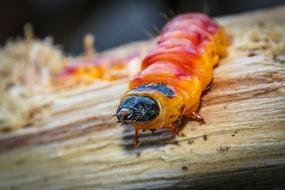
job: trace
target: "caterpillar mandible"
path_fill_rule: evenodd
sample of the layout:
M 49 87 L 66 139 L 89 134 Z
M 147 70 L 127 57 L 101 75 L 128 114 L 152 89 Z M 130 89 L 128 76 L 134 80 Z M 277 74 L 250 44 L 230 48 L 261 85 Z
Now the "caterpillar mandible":
M 222 26 L 206 15 L 201 13 L 190 13 L 177 16 L 167 23 L 165 27 L 163 28 L 156 45 L 142 61 L 142 67 L 140 73 L 129 83 L 129 91 L 122 96 L 120 104 L 115 115 L 119 123 L 132 125 L 135 129 L 135 134 L 134 145 L 139 146 L 138 134 L 140 130 L 155 130 L 161 128 L 168 128 L 177 135 L 177 130 L 172 124 L 182 116 L 190 117 L 197 121 L 204 122 L 204 118 L 197 113 L 200 102 L 200 98 L 202 93 L 212 81 L 213 75 L 213 67 L 218 63 L 220 58 L 226 56 L 226 49 L 229 44 L 229 40 Z

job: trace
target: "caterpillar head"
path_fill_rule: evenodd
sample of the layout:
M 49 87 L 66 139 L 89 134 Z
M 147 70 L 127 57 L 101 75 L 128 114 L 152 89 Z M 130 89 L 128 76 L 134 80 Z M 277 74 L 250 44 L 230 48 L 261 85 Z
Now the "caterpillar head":
M 121 102 L 115 115 L 116 115 L 117 118 L 119 123 L 125 124 L 140 123 L 148 122 L 156 118 L 159 114 L 159 107 L 156 102 L 152 98 L 145 96 L 129 96 L 124 99 Z

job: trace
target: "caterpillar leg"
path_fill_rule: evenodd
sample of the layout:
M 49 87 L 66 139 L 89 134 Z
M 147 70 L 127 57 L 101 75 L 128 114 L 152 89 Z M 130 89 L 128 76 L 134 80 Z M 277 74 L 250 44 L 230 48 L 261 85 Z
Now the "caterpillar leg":
M 176 137 L 177 135 L 178 137 L 179 133 L 176 127 L 171 124 L 169 124 L 169 125 L 164 128 L 166 128 L 170 130 Z
M 212 79 L 205 89 L 204 91 L 203 89 L 203 93 L 204 93 L 210 90 L 213 85 L 213 79 Z
M 150 129 L 153 135 L 156 135 L 156 129 Z
M 189 118 L 190 118 L 195 121 L 199 122 L 201 124 L 206 124 L 205 119 L 199 114 L 197 110 L 199 110 L 200 102 L 199 100 L 198 102 L 194 104 L 191 108 L 186 111 L 184 115 Z
M 135 137 L 133 141 L 134 148 L 135 147 L 136 147 L 140 146 L 141 142 L 139 140 L 139 129 L 135 129 Z
M 189 116 L 190 118 L 200 123 L 201 124 L 206 124 L 206 123 L 203 117 L 197 112 L 192 112 Z

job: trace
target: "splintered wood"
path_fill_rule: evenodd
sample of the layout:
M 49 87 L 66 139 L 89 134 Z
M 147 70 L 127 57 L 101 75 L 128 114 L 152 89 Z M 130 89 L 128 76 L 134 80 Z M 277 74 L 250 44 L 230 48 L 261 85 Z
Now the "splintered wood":
M 156 136 L 147 131 L 141 134 L 142 145 L 138 148 L 133 148 L 132 143 L 134 132 L 131 127 L 118 125 L 112 116 L 118 105 L 120 96 L 127 90 L 128 79 L 111 82 L 102 82 L 89 85 L 74 86 L 63 91 L 48 93 L 57 96 L 49 102 L 49 107 L 44 117 L 27 127 L 7 128 L 0 135 L 0 189 L 157 189 L 227 189 L 245 188 L 254 189 L 285 188 L 284 174 L 285 170 L 285 62 L 284 46 L 285 22 L 285 7 L 281 7 L 238 15 L 219 18 L 219 22 L 224 25 L 232 40 L 228 55 L 215 70 L 213 87 L 203 97 L 200 113 L 207 121 L 207 125 L 200 125 L 195 122 L 183 122 L 181 128 L 179 137 L 174 137 L 167 130 L 159 130 Z M 145 52 L 153 42 L 147 41 L 133 44 L 103 53 L 106 55 L 125 54 L 136 49 Z

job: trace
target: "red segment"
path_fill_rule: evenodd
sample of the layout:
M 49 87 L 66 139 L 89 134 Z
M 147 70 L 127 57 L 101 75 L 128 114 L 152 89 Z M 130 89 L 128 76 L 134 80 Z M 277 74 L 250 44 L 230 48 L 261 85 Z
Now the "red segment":
M 140 85 L 144 83 L 153 82 L 164 82 L 170 84 L 174 84 L 178 81 L 187 78 L 191 77 L 191 73 L 183 68 L 181 65 L 178 65 L 174 63 L 161 61 L 160 62 L 156 62 L 145 69 L 140 73 L 131 81 L 130 85 L 130 89 L 131 89 Z
M 191 14 L 186 14 L 176 17 L 172 20 L 163 28 L 162 33 L 158 41 L 157 45 L 143 61 L 142 68 L 143 70 L 152 64 L 159 61 L 166 61 L 174 63 L 179 65 L 185 69 L 189 72 L 194 68 L 191 68 L 193 62 L 199 58 L 202 52 L 203 44 L 209 42 L 219 27 L 217 23 L 207 16 L 203 14 L 197 13 L 189 13 Z
M 156 75 L 160 75 L 172 77 L 178 78 L 189 75 L 189 72 L 182 67 L 170 62 L 165 62 L 161 61 L 153 64 L 144 70 L 140 73 L 141 77 L 145 76 Z
M 186 25 L 191 24 L 191 26 L 194 25 L 198 25 L 203 29 L 211 33 L 215 33 L 216 31 L 219 27 L 217 23 L 209 17 L 207 15 L 199 13 L 188 13 L 190 14 L 186 14 L 180 15 L 171 20 L 163 29 L 163 32 L 169 31 L 171 29 L 169 28 L 175 27 L 179 25 Z
M 198 59 L 200 54 L 199 49 L 192 45 L 193 44 L 189 41 L 181 39 L 172 39 L 160 44 L 144 58 L 142 65 L 142 69 L 146 68 L 153 63 L 158 62 L 165 61 L 177 64 L 178 65 L 186 70 L 190 72 L 192 70 L 191 66 L 193 61 Z
M 159 44 L 172 38 L 176 38 L 178 37 L 186 39 L 192 42 L 194 46 L 198 46 L 201 45 L 202 42 L 209 41 L 212 35 L 209 33 L 198 27 L 193 26 L 193 27 L 190 28 L 185 26 L 181 26 L 177 28 L 174 29 L 176 30 L 169 31 L 165 33 L 163 33 L 159 39 L 158 44 Z

